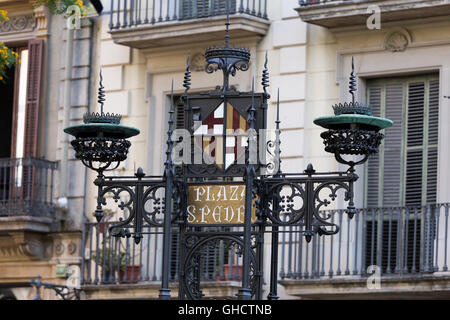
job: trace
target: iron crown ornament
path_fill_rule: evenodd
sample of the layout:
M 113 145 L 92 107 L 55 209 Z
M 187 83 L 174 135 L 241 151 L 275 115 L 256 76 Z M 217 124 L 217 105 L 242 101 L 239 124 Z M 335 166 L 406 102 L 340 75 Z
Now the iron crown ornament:
M 227 13 L 225 42 L 225 46 L 216 46 L 210 47 L 205 50 L 205 57 L 207 64 L 205 69 L 207 73 L 212 73 L 220 69 L 223 73 L 223 88 L 224 96 L 229 87 L 229 75 L 235 76 L 238 70 L 243 71 L 247 71 L 249 68 L 251 54 L 249 49 L 241 47 L 229 46 L 229 9 L 227 6 Z

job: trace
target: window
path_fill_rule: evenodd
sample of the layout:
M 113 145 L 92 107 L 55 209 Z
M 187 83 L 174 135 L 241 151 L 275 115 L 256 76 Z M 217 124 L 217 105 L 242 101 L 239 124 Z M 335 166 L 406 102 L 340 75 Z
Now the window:
M 438 75 L 419 77 L 368 81 L 368 101 L 372 106 L 374 115 L 388 118 L 394 121 L 394 125 L 384 131 L 385 137 L 378 154 L 371 157 L 366 167 L 367 171 L 366 188 L 366 206 L 371 207 L 396 206 L 419 206 L 436 201 L 437 185 L 437 168 L 439 89 Z
M 422 270 L 425 265 L 432 265 L 432 243 L 434 239 L 435 219 L 433 210 L 425 206 L 436 202 L 437 188 L 438 122 L 439 112 L 439 84 L 438 75 L 433 74 L 417 77 L 382 79 L 368 81 L 367 86 L 368 103 L 372 106 L 374 115 L 388 118 L 394 121 L 394 125 L 384 131 L 385 137 L 378 153 L 370 158 L 366 166 L 366 192 L 365 203 L 367 208 L 386 208 L 382 210 L 367 211 L 365 227 L 365 266 L 381 262 L 382 272 L 392 272 L 401 270 L 411 272 Z
M 28 199 L 33 198 L 34 187 L 38 184 L 38 178 L 31 162 L 24 162 L 21 158 L 34 158 L 38 156 L 37 147 L 39 105 L 41 88 L 40 84 L 42 64 L 43 40 L 30 40 L 27 46 L 14 49 L 19 53 L 20 63 L 10 70 L 5 83 L 0 83 L 0 93 L 4 100 L 4 115 L 0 120 L 0 128 L 3 139 L 0 144 L 0 158 L 11 158 L 19 160 L 5 160 L 1 162 L 0 173 L 0 196 L 2 200 L 12 199 Z

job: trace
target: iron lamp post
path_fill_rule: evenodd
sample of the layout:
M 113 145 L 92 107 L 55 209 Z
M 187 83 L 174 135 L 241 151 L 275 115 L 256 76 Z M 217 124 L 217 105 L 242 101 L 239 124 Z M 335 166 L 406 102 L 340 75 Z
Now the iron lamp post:
M 229 47 L 229 19 L 227 19 L 225 46 L 207 48 L 205 54 L 208 74 L 219 70 L 223 71 L 223 85 L 214 91 L 190 95 L 191 76 L 189 57 L 183 83 L 184 129 L 188 134 L 184 142 L 193 147 L 183 155 L 183 159 L 195 159 L 195 144 L 199 142 L 202 155 L 209 149 L 212 141 L 227 141 L 216 148 L 214 163 L 207 163 L 203 157 L 201 162 L 175 164 L 173 157 L 175 150 L 173 85 L 168 125 L 165 170 L 163 176 L 146 176 L 140 167 L 134 177 L 106 177 L 103 171 L 115 169 L 126 157 L 131 144 L 127 139 L 138 134 L 138 129 L 120 125 L 120 115 L 104 114 L 103 109 L 104 96 L 102 84 L 99 93 L 99 102 L 102 106 L 101 113 L 85 115 L 83 124 L 65 128 L 65 132 L 76 137 L 72 142 L 76 156 L 89 168 L 99 172 L 95 183 L 98 188 L 97 207 L 95 215 L 98 222 L 103 218 L 102 206 L 106 204 L 106 193 L 113 193 L 113 200 L 119 201 L 121 192 L 129 195 L 129 201 L 119 203 L 119 208 L 128 211 L 129 215 L 109 228 L 110 235 L 118 237 L 132 237 L 139 244 L 144 234 L 144 226 L 163 229 L 162 269 L 160 299 L 170 299 L 169 281 L 172 234 L 177 229 L 179 299 L 201 299 L 203 295 L 200 285 L 201 273 L 208 252 L 217 246 L 236 249 L 236 254 L 242 257 L 242 285 L 237 295 L 241 300 L 262 299 L 264 248 L 264 233 L 272 233 L 269 300 L 277 300 L 279 233 L 297 227 L 309 243 L 314 235 L 322 236 L 336 234 L 339 229 L 322 210 L 337 198 L 337 190 L 344 190 L 348 216 L 352 217 L 355 213 L 353 184 L 358 179 L 354 167 L 365 162 L 371 154 L 376 153 L 384 136 L 379 131 L 393 124 L 390 120 L 373 116 L 370 106 L 355 102 L 354 93 L 356 89 L 353 62 L 350 83 L 351 102 L 333 106 L 335 115 L 315 119 L 314 123 L 326 129 L 321 135 L 327 152 L 333 153 L 338 162 L 349 166 L 348 170 L 341 172 L 316 172 L 310 163 L 303 172 L 291 173 L 263 171 L 268 168 L 280 168 L 280 111 L 279 94 L 277 104 L 276 137 L 274 141 L 264 141 L 265 150 L 256 150 L 255 141 L 265 138 L 258 130 L 266 129 L 269 79 L 266 56 L 262 78 L 263 93 L 255 93 L 253 79 L 251 92 L 241 92 L 229 84 L 229 77 L 249 69 L 250 53 L 249 49 Z M 214 223 L 198 224 L 196 220 L 188 221 L 189 194 L 196 185 L 227 187 L 237 183 L 243 190 L 243 199 L 239 206 L 245 208 L 243 221 L 228 223 Z M 237 128 L 247 131 L 245 152 L 240 155 L 236 143 L 227 146 L 230 137 L 227 131 Z M 274 154 L 274 162 L 264 161 L 255 155 L 255 151 Z M 208 134 L 207 130 L 218 125 L 221 131 Z M 237 142 L 243 135 L 231 137 Z M 351 156 L 353 160 L 346 160 L 345 156 Z M 238 163 L 241 155 L 245 161 Z M 217 232 L 208 231 L 213 226 Z M 239 231 L 230 231 L 232 226 Z

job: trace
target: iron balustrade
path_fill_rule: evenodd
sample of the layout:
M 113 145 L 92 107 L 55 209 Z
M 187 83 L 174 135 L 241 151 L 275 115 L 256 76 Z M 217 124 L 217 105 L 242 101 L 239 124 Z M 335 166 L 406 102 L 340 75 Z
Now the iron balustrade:
M 331 3 L 339 3 L 346 2 L 346 0 L 299 0 L 299 4 L 300 6 L 317 5 Z
M 120 238 L 111 236 L 108 228 L 118 222 L 87 223 L 83 233 L 84 256 L 82 257 L 81 272 L 81 285 L 116 285 L 134 283 L 142 284 L 161 281 L 161 271 L 163 231 L 163 227 L 143 226 L 143 237 L 138 245 L 132 238 Z M 215 246 L 207 246 L 203 248 L 201 266 L 199 271 L 201 280 L 214 282 L 219 281 L 242 281 L 242 257 L 237 248 L 228 246 L 223 241 Z M 172 232 L 172 241 L 170 267 L 170 281 L 176 283 L 179 279 L 179 250 L 178 239 L 179 235 L 178 228 L 174 228 Z M 219 228 L 209 227 L 209 232 L 220 232 Z M 226 232 L 233 232 L 233 228 L 228 228 Z
M 326 237 L 314 236 L 311 243 L 307 245 L 299 232 L 301 227 L 281 227 L 279 251 L 280 259 L 280 278 L 285 279 L 328 279 L 348 275 L 367 276 L 373 273 L 373 269 L 368 273 L 368 266 L 379 266 L 382 275 L 409 275 L 448 271 L 449 243 L 449 203 L 440 203 L 417 207 L 391 207 L 358 209 L 353 219 L 349 219 L 344 210 L 332 210 L 321 213 L 331 216 L 331 221 L 337 223 L 340 228 L 340 233 Z
M 246 14 L 264 19 L 268 19 L 267 12 L 267 0 L 111 0 L 111 7 L 109 27 L 112 30 L 144 25 L 152 25 L 170 21 L 180 21 L 218 16 L 227 14 L 226 4 L 229 2 L 229 14 Z
M 57 168 L 57 163 L 43 159 L 33 158 L 20 158 L 16 159 L 8 158 L 0 159 L 0 216 L 14 216 L 21 215 L 44 216 L 49 217 L 53 215 L 55 208 L 53 197 L 54 174 Z

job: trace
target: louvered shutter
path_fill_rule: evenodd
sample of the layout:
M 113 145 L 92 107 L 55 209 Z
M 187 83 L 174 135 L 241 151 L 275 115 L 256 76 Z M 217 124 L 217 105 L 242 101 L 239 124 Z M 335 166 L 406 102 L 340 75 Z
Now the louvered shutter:
M 393 273 L 396 263 L 398 246 L 402 243 L 404 250 L 401 265 L 405 260 L 407 265 L 402 267 L 410 271 L 425 271 L 432 271 L 433 261 L 433 243 L 435 236 L 436 222 L 435 209 L 432 203 L 436 203 L 437 181 L 439 82 L 436 75 L 413 78 L 377 80 L 368 83 L 368 99 L 376 116 L 384 116 L 394 121 L 394 126 L 385 130 L 385 138 L 378 155 L 372 156 L 367 163 L 366 182 L 366 206 L 371 207 L 377 206 L 382 207 L 405 206 L 417 208 L 417 216 L 413 216 L 413 210 L 409 211 L 409 220 L 398 227 L 398 209 L 391 217 L 384 212 L 382 234 L 377 230 L 378 222 L 369 215 L 366 224 L 366 244 L 365 261 L 366 265 L 372 261 L 378 249 L 378 240 L 382 239 L 381 261 L 383 271 L 389 270 Z
M 24 145 L 23 158 L 34 158 L 38 156 L 37 152 L 38 142 L 38 131 L 39 111 L 41 84 L 41 78 L 43 54 L 43 40 L 30 40 L 28 44 L 28 55 L 29 53 L 27 83 L 26 99 L 25 122 Z M 39 177 L 34 167 L 31 159 L 23 161 L 22 182 L 22 192 L 23 199 L 29 200 L 28 205 L 29 207 L 25 210 L 30 210 L 33 205 L 32 201 L 35 196 L 39 194 Z
M 170 277 L 173 281 L 174 280 L 178 279 L 179 257 L 179 249 L 181 245 L 179 242 L 179 235 L 178 230 L 174 228 L 173 230 L 172 228 L 171 238 L 170 259 Z
M 375 154 L 370 157 L 368 161 L 367 184 L 366 202 L 368 207 L 379 207 L 379 193 L 380 177 L 379 173 L 380 163 L 380 159 L 379 154 Z M 373 115 L 380 116 L 381 92 L 381 87 L 380 86 L 369 88 L 368 97 L 369 95 L 369 102 L 372 107 Z
M 428 130 L 428 144 L 427 183 L 427 188 L 426 201 L 429 203 L 434 203 L 437 199 L 437 182 L 438 150 L 438 134 L 439 102 L 439 80 L 433 80 L 429 82 L 429 87 Z
M 401 199 L 400 187 L 401 183 L 401 154 L 403 123 L 402 119 L 403 117 L 403 86 L 400 82 L 369 87 L 368 91 L 369 101 L 375 116 L 384 116 L 394 121 L 394 125 L 384 131 L 385 137 L 379 153 L 370 157 L 368 162 L 366 203 L 368 207 L 393 206 L 399 206 Z
M 186 0 L 182 0 L 180 8 L 180 15 L 181 19 L 185 19 L 206 17 L 214 15 L 222 14 L 226 14 L 227 11 L 226 6 L 228 1 L 229 1 L 229 13 L 236 13 L 236 0 Z
M 424 120 L 425 110 L 424 106 L 425 84 L 424 82 L 414 82 L 409 84 L 408 89 L 408 95 L 407 118 L 408 123 L 407 128 L 407 140 L 406 163 L 405 205 L 409 205 L 420 206 L 422 203 L 422 198 L 423 158 L 424 154 L 423 149 L 424 137 Z
M 209 0 L 182 0 L 180 8 L 181 9 L 180 16 L 184 19 L 203 17 L 209 16 Z
M 368 160 L 366 179 L 366 205 L 371 207 L 376 206 L 418 206 L 436 202 L 438 138 L 439 81 L 430 76 L 418 80 L 398 79 L 382 81 L 378 80 L 368 84 L 368 99 L 373 109 L 374 115 L 386 117 L 394 121 L 394 125 L 385 130 L 385 138 L 378 155 L 373 156 Z
M 41 85 L 42 59 L 43 59 L 43 40 L 30 40 L 28 46 L 29 54 L 28 73 L 27 86 L 26 109 L 25 135 L 24 148 L 24 157 L 37 157 L 38 131 L 38 121 L 40 97 Z
M 398 206 L 401 202 L 401 161 L 402 136 L 403 126 L 402 108 L 403 104 L 403 85 L 398 83 L 391 84 L 386 84 L 385 91 L 385 108 L 384 113 L 386 117 L 394 121 L 394 125 L 385 130 L 383 169 L 382 183 L 383 187 L 382 195 L 383 199 L 382 206 Z
M 427 143 L 427 147 L 423 151 L 427 156 L 426 162 L 424 165 L 426 172 L 426 182 L 423 186 L 427 188 L 423 197 L 427 204 L 425 215 L 425 220 L 423 224 L 425 238 L 424 259 L 426 259 L 424 266 L 425 271 L 429 272 L 433 271 L 433 261 L 434 254 L 433 250 L 434 246 L 433 244 L 436 236 L 436 210 L 438 210 L 434 204 L 437 199 L 437 169 L 438 163 L 437 159 L 438 145 L 438 129 L 439 107 L 439 80 L 431 80 L 428 84 L 428 118 L 426 118 L 428 121 L 426 128 L 426 134 L 424 134 L 424 139 Z
M 184 129 L 185 123 L 184 124 L 185 118 L 185 112 L 184 114 L 185 108 L 184 103 L 180 97 L 175 97 L 176 104 L 175 107 L 175 128 L 178 129 Z

